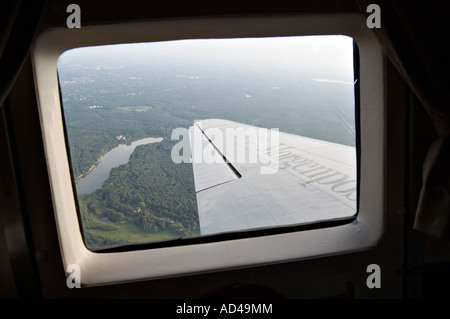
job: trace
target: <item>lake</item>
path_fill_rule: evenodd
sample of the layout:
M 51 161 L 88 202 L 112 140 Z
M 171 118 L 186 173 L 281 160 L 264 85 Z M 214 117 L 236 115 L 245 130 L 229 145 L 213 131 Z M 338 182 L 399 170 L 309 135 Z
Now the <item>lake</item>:
M 131 155 L 137 146 L 142 145 L 161 142 L 164 138 L 157 138 L 149 137 L 132 142 L 130 145 L 121 144 L 104 155 L 102 160 L 92 169 L 90 173 L 77 181 L 76 186 L 78 195 L 89 194 L 102 187 L 103 183 L 109 176 L 111 169 L 120 165 L 125 164 L 128 162 Z

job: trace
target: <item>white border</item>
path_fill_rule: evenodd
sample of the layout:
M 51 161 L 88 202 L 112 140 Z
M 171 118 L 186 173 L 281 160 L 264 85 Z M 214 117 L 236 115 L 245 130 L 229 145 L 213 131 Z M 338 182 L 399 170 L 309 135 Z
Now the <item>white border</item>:
M 43 137 L 62 256 L 65 269 L 69 264 L 79 264 L 81 271 L 81 286 L 99 285 L 158 278 L 317 257 L 362 250 L 376 245 L 383 233 L 384 110 L 383 83 L 383 59 L 380 45 L 367 27 L 363 16 L 352 14 L 331 15 L 304 15 L 203 18 L 163 20 L 123 24 L 84 26 L 80 29 L 57 28 L 48 30 L 40 35 L 33 49 L 33 62 Z M 356 220 L 349 224 L 334 227 L 259 237 L 174 247 L 115 253 L 94 253 L 85 248 L 79 229 L 64 135 L 58 87 L 56 68 L 58 57 L 66 50 L 81 46 L 156 41 L 176 39 L 235 37 L 282 36 L 311 35 L 321 35 L 341 34 L 353 37 L 358 44 L 360 57 L 361 155 L 360 190 L 360 209 Z

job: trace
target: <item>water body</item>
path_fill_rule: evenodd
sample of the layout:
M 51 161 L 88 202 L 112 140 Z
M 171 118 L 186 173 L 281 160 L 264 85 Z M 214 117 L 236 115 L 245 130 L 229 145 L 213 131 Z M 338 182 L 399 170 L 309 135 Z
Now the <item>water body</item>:
M 128 145 L 121 144 L 104 155 L 102 159 L 97 166 L 94 167 L 90 173 L 77 181 L 76 186 L 78 195 L 89 194 L 102 187 L 103 183 L 109 176 L 111 169 L 120 165 L 125 164 L 128 162 L 131 155 L 137 146 L 142 145 L 161 142 L 164 138 L 155 138 L 151 137 L 135 141 Z

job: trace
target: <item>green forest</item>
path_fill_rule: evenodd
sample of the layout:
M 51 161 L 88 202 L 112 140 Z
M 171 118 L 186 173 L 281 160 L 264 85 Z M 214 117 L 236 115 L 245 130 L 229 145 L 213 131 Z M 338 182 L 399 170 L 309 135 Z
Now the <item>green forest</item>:
M 93 250 L 110 246 L 144 242 L 150 242 L 181 237 L 189 237 L 199 235 L 199 226 L 192 167 L 189 163 L 174 164 L 171 158 L 171 150 L 175 142 L 167 139 L 159 143 L 138 146 L 131 156 L 128 163 L 112 169 L 110 175 L 101 188 L 91 194 L 79 196 L 79 201 L 86 244 Z M 129 236 L 129 231 L 133 232 L 133 236 Z

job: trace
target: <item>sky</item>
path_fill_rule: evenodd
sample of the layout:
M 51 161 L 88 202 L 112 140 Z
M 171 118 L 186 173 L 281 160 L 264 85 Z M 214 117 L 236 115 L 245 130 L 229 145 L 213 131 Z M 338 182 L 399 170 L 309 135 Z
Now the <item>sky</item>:
M 60 63 L 76 63 L 82 61 L 116 61 L 116 63 L 129 63 L 139 61 L 163 62 L 176 64 L 189 63 L 196 63 L 200 65 L 243 65 L 264 68 L 270 68 L 296 70 L 315 70 L 322 80 L 353 82 L 353 39 L 346 36 L 303 36 L 301 37 L 252 38 L 224 39 L 198 39 L 114 45 L 80 48 L 67 51 L 60 58 Z

